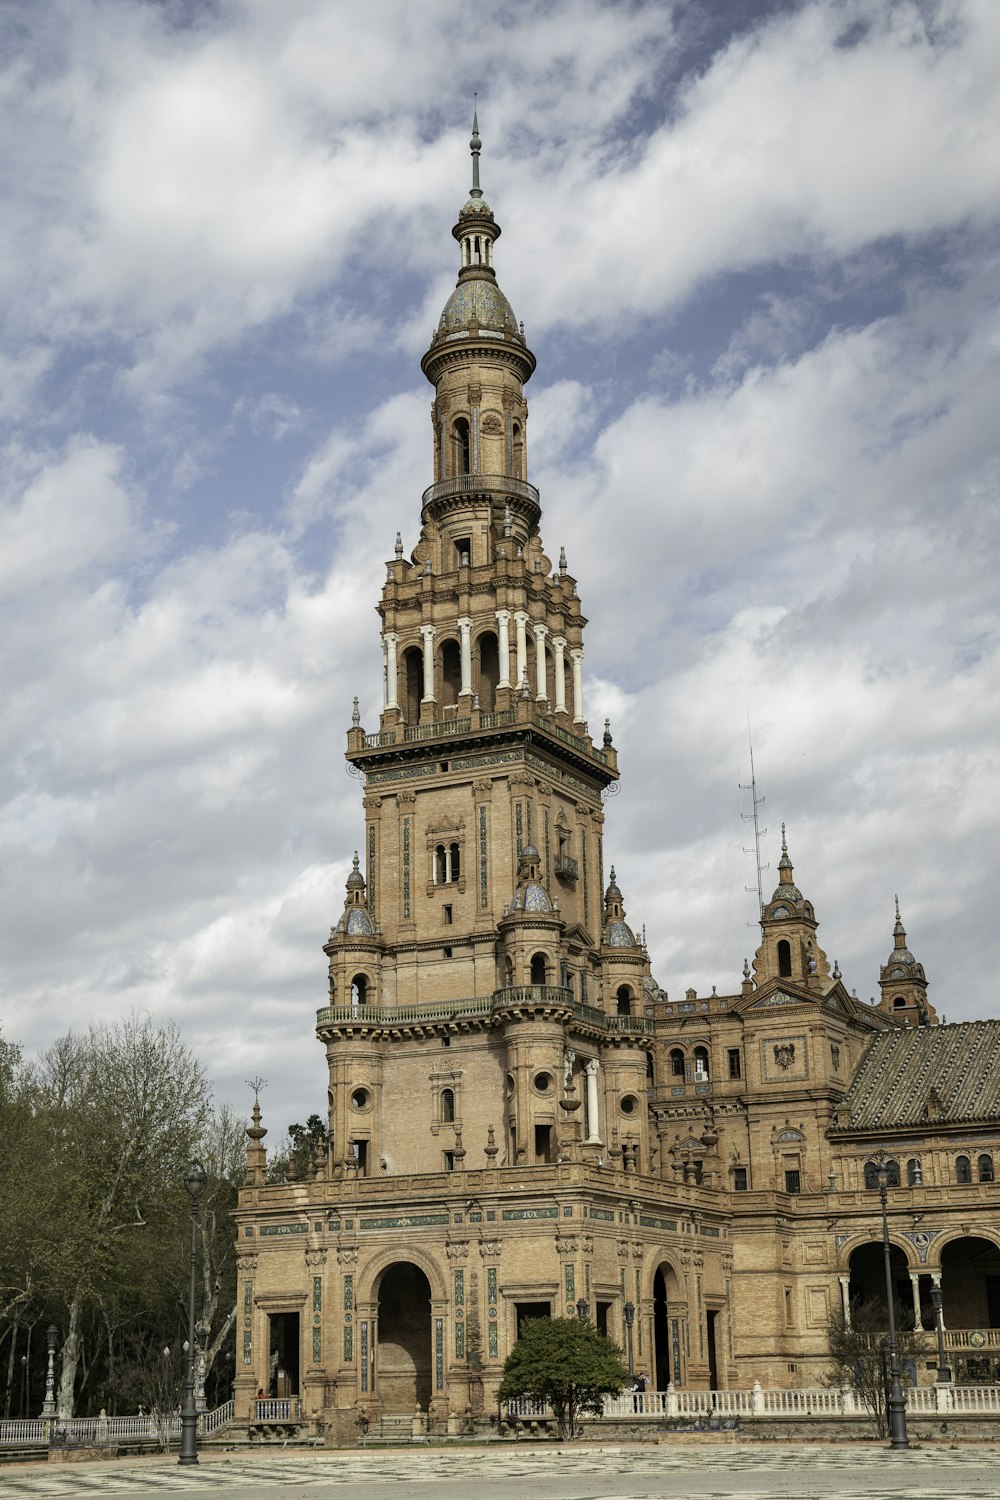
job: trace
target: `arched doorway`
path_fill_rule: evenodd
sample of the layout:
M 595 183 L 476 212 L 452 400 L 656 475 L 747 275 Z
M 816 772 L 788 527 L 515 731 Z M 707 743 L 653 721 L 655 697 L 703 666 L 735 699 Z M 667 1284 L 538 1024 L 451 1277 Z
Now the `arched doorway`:
M 381 1398 L 384 1412 L 412 1414 L 418 1404 L 426 1412 L 432 1396 L 431 1296 L 428 1278 L 416 1265 L 401 1261 L 383 1272 L 378 1288 L 378 1344 L 375 1391 Z
M 681 1358 L 680 1289 L 676 1273 L 668 1263 L 663 1263 L 657 1268 L 653 1281 L 653 1301 L 654 1369 L 652 1373 L 655 1388 L 664 1391 L 671 1382 L 678 1386 L 682 1383 Z
M 1000 1249 L 992 1242 L 980 1236 L 969 1236 L 950 1241 L 941 1252 L 942 1314 L 946 1330 L 957 1335 L 983 1334 L 984 1330 L 1000 1328 Z M 984 1347 L 976 1349 L 970 1336 L 968 1346 L 953 1355 L 955 1380 L 963 1384 L 994 1383 L 1000 1379 L 1000 1354 L 979 1336 L 978 1342 Z
M 886 1290 L 884 1251 L 882 1242 L 870 1242 L 856 1248 L 851 1254 L 849 1264 L 849 1298 L 852 1321 L 857 1323 L 871 1316 L 885 1318 Z M 912 1329 L 914 1321 L 913 1287 L 905 1254 L 893 1244 L 890 1248 L 890 1273 L 894 1296 L 894 1304 L 900 1315 L 902 1328 Z

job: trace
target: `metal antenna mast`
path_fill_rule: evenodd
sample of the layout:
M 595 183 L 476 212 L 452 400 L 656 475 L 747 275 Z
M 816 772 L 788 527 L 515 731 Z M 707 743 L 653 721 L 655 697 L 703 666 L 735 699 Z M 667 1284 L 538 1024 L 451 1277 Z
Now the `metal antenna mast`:
M 748 786 L 742 783 L 739 784 L 741 790 L 752 790 L 752 812 L 748 814 L 741 814 L 742 821 L 753 823 L 754 833 L 754 849 L 743 848 L 744 854 L 755 854 L 757 876 L 756 891 L 758 902 L 759 916 L 762 917 L 764 908 L 762 874 L 769 866 L 761 863 L 761 840 L 767 833 L 767 829 L 759 826 L 759 811 L 765 803 L 765 797 L 757 795 L 751 731 L 748 718 L 748 738 L 750 754 L 751 782 Z M 753 893 L 754 887 L 746 886 L 747 893 Z

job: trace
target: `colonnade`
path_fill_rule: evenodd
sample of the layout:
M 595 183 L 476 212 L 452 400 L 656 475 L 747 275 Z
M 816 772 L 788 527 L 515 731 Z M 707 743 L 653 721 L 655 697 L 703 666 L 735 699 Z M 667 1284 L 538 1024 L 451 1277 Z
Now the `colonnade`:
M 548 701 L 547 670 L 548 652 L 553 658 L 554 712 L 567 713 L 565 666 L 567 653 L 571 664 L 572 688 L 572 717 L 575 724 L 585 723 L 583 703 L 583 651 L 581 647 L 570 647 L 565 637 L 551 634 L 549 626 L 541 622 L 532 622 L 526 611 L 496 610 L 499 669 L 498 688 L 512 689 L 528 683 L 528 630 L 532 632 L 535 655 L 535 680 L 533 697 L 540 702 Z M 399 709 L 399 635 L 388 630 L 382 635 L 384 699 L 384 709 Z M 473 621 L 467 616 L 457 620 L 459 633 L 461 680 L 459 698 L 474 696 L 472 640 Z M 434 664 L 435 626 L 420 626 L 422 644 L 423 685 L 422 702 L 436 702 Z M 511 619 L 514 624 L 513 656 L 515 676 L 511 677 Z

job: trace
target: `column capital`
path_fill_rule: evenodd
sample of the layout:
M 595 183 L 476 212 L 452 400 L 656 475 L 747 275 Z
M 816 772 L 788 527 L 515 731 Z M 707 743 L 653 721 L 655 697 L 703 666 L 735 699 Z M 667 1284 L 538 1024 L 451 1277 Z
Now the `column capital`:
M 561 653 L 565 651 L 567 644 L 565 637 L 561 636 L 552 636 L 552 642 L 553 646 L 557 651 Z
M 582 647 L 570 647 L 569 654 L 573 662 L 582 661 L 584 654 Z
M 545 624 L 541 622 L 532 622 L 532 626 L 535 636 L 542 639 L 549 633 L 549 627 Z
M 420 625 L 420 633 L 424 639 L 433 639 L 435 633 L 435 629 L 433 625 Z
M 397 644 L 399 637 L 397 632 L 391 630 L 383 632 L 383 641 L 388 645 L 393 646 Z
M 519 610 L 515 610 L 513 616 L 516 622 L 527 625 L 529 618 L 527 611 L 521 609 Z
M 470 617 L 461 617 L 457 620 L 457 624 L 461 632 L 471 631 L 472 625 L 472 621 Z
M 495 612 L 495 616 L 498 622 L 508 622 L 511 618 L 511 611 L 504 609 L 499 609 Z

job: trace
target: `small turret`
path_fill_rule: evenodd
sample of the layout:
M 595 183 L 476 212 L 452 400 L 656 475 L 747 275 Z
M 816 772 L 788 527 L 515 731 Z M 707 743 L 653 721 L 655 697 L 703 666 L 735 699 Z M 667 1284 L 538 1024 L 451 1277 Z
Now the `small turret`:
M 898 895 L 895 899 L 895 923 L 893 931 L 893 948 L 886 962 L 880 969 L 880 983 L 881 995 L 878 1008 L 891 1013 L 896 1020 L 908 1025 L 936 1024 L 937 1016 L 927 997 L 928 984 L 922 965 L 917 962 L 907 946 L 907 936 L 901 920 Z
M 781 855 L 778 865 L 779 882 L 761 916 L 762 942 L 755 955 L 753 966 L 756 987 L 771 979 L 786 979 L 825 993 L 832 985 L 829 962 L 816 940 L 817 922 L 813 908 L 795 883 L 793 866 L 789 855 L 784 822 L 781 827 L 782 838 Z

